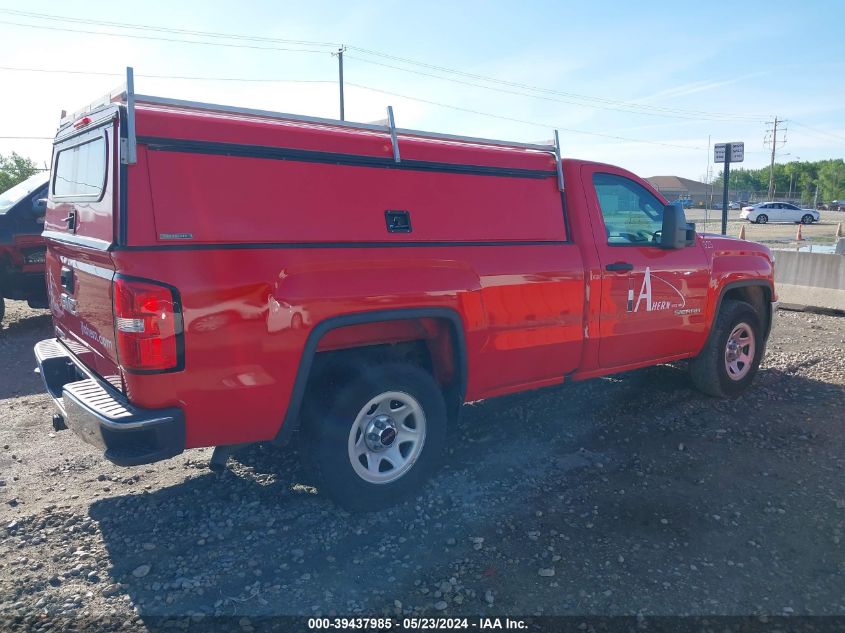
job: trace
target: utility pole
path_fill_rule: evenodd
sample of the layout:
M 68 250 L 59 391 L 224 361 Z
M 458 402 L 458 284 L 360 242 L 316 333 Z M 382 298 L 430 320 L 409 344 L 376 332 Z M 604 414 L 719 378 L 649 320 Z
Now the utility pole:
M 337 52 L 331 54 L 338 56 L 339 68 L 339 94 L 340 116 L 341 121 L 345 121 L 344 98 L 344 90 L 343 67 L 343 54 L 346 49 L 345 45 L 341 45 Z
M 776 116 L 774 120 L 772 138 L 772 146 L 770 168 L 768 194 L 768 199 L 772 200 L 774 196 L 774 167 L 776 154 L 778 119 Z
M 777 155 L 778 143 L 782 146 L 786 144 L 786 137 L 785 130 L 782 129 L 782 139 L 778 141 L 778 128 L 784 128 L 783 124 L 787 122 L 782 119 L 776 117 L 772 123 L 772 130 L 766 130 L 766 138 L 765 143 L 772 142 L 772 159 L 769 165 L 769 186 L 768 199 L 771 200 L 775 197 L 775 165 L 775 156 Z M 769 135 L 771 132 L 771 138 Z

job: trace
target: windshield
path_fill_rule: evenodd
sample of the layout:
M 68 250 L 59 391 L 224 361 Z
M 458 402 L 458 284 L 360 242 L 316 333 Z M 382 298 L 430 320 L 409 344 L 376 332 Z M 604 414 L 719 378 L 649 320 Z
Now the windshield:
M 4 192 L 0 196 L 0 214 L 4 214 L 14 205 L 31 193 L 47 183 L 49 179 L 49 173 L 45 171 L 35 174 Z

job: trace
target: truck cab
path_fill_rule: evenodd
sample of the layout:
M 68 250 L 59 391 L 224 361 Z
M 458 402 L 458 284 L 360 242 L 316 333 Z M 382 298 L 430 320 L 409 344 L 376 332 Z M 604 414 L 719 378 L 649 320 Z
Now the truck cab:
M 5 299 L 26 300 L 32 308 L 47 308 L 44 278 L 44 269 L 46 246 L 41 234 L 43 227 L 49 177 L 49 172 L 39 171 L 0 195 L 0 322 L 5 314 Z

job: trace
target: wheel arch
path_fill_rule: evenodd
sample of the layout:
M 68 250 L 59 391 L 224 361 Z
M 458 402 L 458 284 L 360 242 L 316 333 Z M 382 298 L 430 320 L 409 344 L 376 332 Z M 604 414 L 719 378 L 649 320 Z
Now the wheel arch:
M 772 298 L 774 294 L 772 286 L 765 280 L 761 279 L 731 281 L 723 285 L 719 293 L 714 310 L 712 314 L 710 332 L 713 330 L 712 325 L 719 313 L 724 300 L 729 299 L 745 301 L 754 307 L 756 312 L 760 315 L 764 331 L 764 341 L 768 339 L 772 324 Z
M 428 319 L 441 320 L 448 324 L 455 371 L 453 379 L 449 386 L 452 398 L 460 406 L 463 402 L 468 379 L 467 354 L 464 326 L 460 316 L 455 309 L 443 307 L 428 307 L 426 308 L 401 308 L 361 312 L 339 315 L 325 319 L 314 326 L 308 335 L 299 363 L 293 388 L 282 423 L 273 441 L 279 445 L 287 442 L 300 425 L 300 414 L 321 342 L 331 332 L 352 326 L 371 325 L 382 323 Z M 359 347 L 345 348 L 339 351 L 353 350 L 368 347 L 365 343 Z

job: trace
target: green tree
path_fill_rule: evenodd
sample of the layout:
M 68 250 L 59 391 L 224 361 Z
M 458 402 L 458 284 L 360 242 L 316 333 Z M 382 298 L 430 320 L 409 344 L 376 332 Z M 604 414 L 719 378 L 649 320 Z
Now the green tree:
M 818 183 L 820 199 L 827 201 L 830 200 L 842 200 L 845 196 L 845 162 L 841 159 L 834 160 L 822 161 L 819 167 L 817 183 Z
M 829 159 L 814 162 L 806 161 L 795 161 L 788 163 L 775 163 L 774 170 L 775 198 L 781 199 L 791 195 L 792 199 L 799 200 L 806 204 L 811 204 L 815 199 L 817 189 L 819 202 L 828 202 L 835 199 L 845 199 L 845 161 L 841 159 Z M 758 199 L 764 199 L 768 197 L 769 177 L 769 167 L 758 169 L 749 169 L 738 168 L 731 170 L 730 195 L 752 194 Z M 723 176 L 721 172 L 713 182 L 714 191 L 718 191 L 722 188 Z
M 21 156 L 14 152 L 7 156 L 0 155 L 0 193 L 5 191 L 31 176 L 38 171 L 36 164 L 30 159 Z

